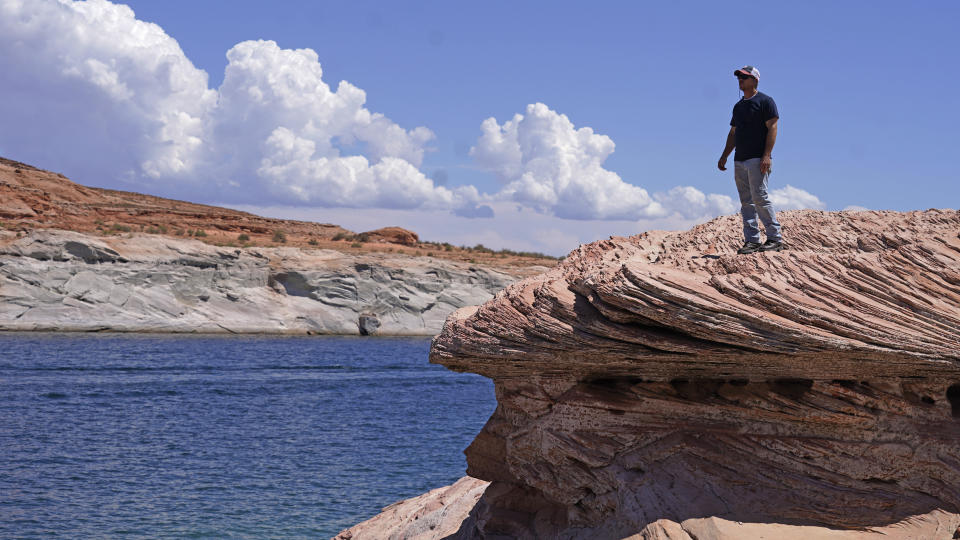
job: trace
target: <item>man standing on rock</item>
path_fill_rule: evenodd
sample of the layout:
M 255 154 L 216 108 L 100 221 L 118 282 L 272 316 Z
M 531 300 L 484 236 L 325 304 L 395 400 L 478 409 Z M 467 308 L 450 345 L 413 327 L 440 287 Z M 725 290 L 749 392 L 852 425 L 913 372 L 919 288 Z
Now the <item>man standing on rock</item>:
M 758 91 L 759 71 L 754 66 L 745 66 L 733 72 L 739 80 L 739 88 L 744 94 L 742 99 L 735 104 L 724 151 L 718 162 L 719 169 L 724 172 L 729 154 L 736 148 L 734 159 L 735 180 L 740 200 L 745 244 L 737 253 L 746 254 L 761 251 L 780 251 L 782 247 L 781 229 L 768 195 L 768 181 L 772 166 L 772 152 L 777 136 L 778 111 L 774 100 L 769 96 Z M 760 231 L 757 224 L 758 214 L 766 230 L 766 242 L 760 243 Z

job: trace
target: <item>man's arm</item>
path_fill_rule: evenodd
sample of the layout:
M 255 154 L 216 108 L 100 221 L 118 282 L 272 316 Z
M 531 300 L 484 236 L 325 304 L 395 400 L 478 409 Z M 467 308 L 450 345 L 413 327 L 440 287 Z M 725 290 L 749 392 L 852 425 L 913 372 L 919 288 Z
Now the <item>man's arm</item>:
M 732 125 L 729 131 L 724 150 L 718 162 L 718 168 L 724 172 L 726 169 L 726 162 L 728 157 L 735 147 L 735 133 L 736 127 Z
M 766 138 L 764 153 L 761 162 L 761 173 L 769 173 L 772 169 L 772 151 L 776 142 L 777 134 L 778 117 L 774 117 L 766 121 L 766 125 L 768 130 Z

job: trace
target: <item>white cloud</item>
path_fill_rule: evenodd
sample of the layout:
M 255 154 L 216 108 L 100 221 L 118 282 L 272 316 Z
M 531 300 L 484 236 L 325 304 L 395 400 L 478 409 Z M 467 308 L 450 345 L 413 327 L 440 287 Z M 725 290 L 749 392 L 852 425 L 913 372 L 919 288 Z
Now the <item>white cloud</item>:
M 381 114 L 365 109 L 366 93 L 344 80 L 334 92 L 327 84 L 316 53 L 310 49 L 286 50 L 271 41 L 245 41 L 230 49 L 223 85 L 217 90 L 208 88 L 207 73 L 194 67 L 174 40 L 157 25 L 137 20 L 131 8 L 101 0 L 83 2 L 47 0 L 0 0 L 0 69 L 9 74 L 0 107 L 6 123 L 19 128 L 0 131 L 0 144 L 9 156 L 65 167 L 80 182 L 120 180 L 149 185 L 152 192 L 207 198 L 216 192 L 222 201 L 245 202 L 269 200 L 284 204 L 401 208 L 444 208 L 466 215 L 488 215 L 489 208 L 476 206 L 480 194 L 471 186 L 453 190 L 437 185 L 418 170 L 433 132 L 422 126 L 407 131 Z M 57 150 L 38 156 L 38 142 Z M 351 155 L 340 155 L 343 148 L 360 148 Z
M 272 41 L 244 41 L 229 49 L 223 85 L 212 90 L 206 73 L 192 65 L 176 41 L 155 24 L 139 21 L 129 7 L 104 0 L 0 0 L 0 70 L 9 75 L 0 86 L 0 113 L 6 128 L 0 131 L 0 151 L 11 157 L 68 172 L 77 181 L 181 198 L 234 204 L 399 209 L 452 212 L 459 217 L 491 217 L 502 202 L 518 205 L 555 218 L 583 220 L 698 222 L 737 209 L 728 195 L 707 194 L 687 185 L 652 194 L 602 167 L 616 146 L 609 137 L 580 126 L 539 102 L 502 124 L 490 117 L 481 124 L 482 134 L 471 152 L 477 163 L 503 180 L 500 192 L 483 196 L 474 186 L 447 187 L 442 174 L 436 182 L 419 170 L 434 134 L 425 127 L 403 128 L 381 114 L 366 109 L 366 92 L 344 80 L 331 89 L 315 51 L 282 49 Z M 790 186 L 771 192 L 781 207 L 823 207 L 815 196 Z M 553 225 L 541 237 L 564 243 L 569 232 L 555 232 Z
M 509 200 L 561 218 L 576 219 L 632 220 L 658 218 L 678 214 L 686 218 L 711 217 L 721 213 L 734 211 L 736 207 L 729 196 L 715 194 L 707 195 L 692 187 L 677 187 L 665 193 L 652 196 L 644 189 L 626 182 L 617 174 L 603 168 L 603 162 L 614 152 L 615 144 L 609 137 L 596 133 L 589 127 L 576 128 L 566 115 L 557 113 L 541 103 L 527 105 L 525 114 L 517 114 L 501 126 L 494 118 L 487 118 L 481 125 L 482 134 L 470 152 L 480 166 L 496 174 L 506 186 L 493 197 L 497 200 Z
M 776 210 L 811 209 L 818 209 L 822 210 L 826 208 L 826 204 L 816 196 L 804 190 L 788 185 L 783 188 L 775 189 L 769 192 L 770 199 Z
M 18 157 L 46 151 L 50 155 L 70 155 L 59 162 L 75 163 L 91 177 L 145 174 L 167 175 L 181 173 L 194 162 L 202 141 L 202 119 L 207 110 L 216 103 L 216 93 L 207 88 L 207 74 L 188 61 L 177 43 L 157 25 L 136 20 L 130 7 L 97 0 L 74 2 L 1 0 L 0 5 L 0 70 L 6 73 L 0 109 L 6 123 L 0 139 L 5 150 Z M 40 140 L 46 147 L 38 150 Z
M 692 186 L 677 186 L 667 192 L 655 194 L 654 198 L 665 208 L 686 219 L 703 220 L 734 212 L 739 209 L 739 205 L 735 204 L 730 196 L 719 194 L 705 194 Z

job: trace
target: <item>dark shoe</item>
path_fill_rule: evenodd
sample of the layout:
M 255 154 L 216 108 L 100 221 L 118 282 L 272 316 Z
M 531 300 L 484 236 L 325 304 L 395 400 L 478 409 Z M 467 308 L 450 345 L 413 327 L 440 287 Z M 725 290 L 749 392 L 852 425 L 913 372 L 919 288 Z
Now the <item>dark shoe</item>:
M 769 251 L 775 251 L 780 252 L 783 248 L 782 241 L 775 241 L 767 240 L 763 245 L 759 247 L 759 250 L 764 252 Z
M 739 254 L 749 254 L 754 253 L 760 250 L 762 246 L 760 243 L 754 242 L 747 242 L 736 252 Z

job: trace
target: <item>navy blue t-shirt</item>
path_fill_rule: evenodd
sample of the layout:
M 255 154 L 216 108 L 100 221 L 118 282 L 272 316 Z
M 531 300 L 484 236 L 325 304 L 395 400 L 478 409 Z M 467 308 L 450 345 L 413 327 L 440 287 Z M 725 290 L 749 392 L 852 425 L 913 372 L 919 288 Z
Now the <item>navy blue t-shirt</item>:
M 735 161 L 744 161 L 749 159 L 762 157 L 765 147 L 768 130 L 766 124 L 767 120 L 779 117 L 777 107 L 773 99 L 769 96 L 758 91 L 751 99 L 741 99 L 734 107 L 730 125 L 736 127 L 735 136 Z

